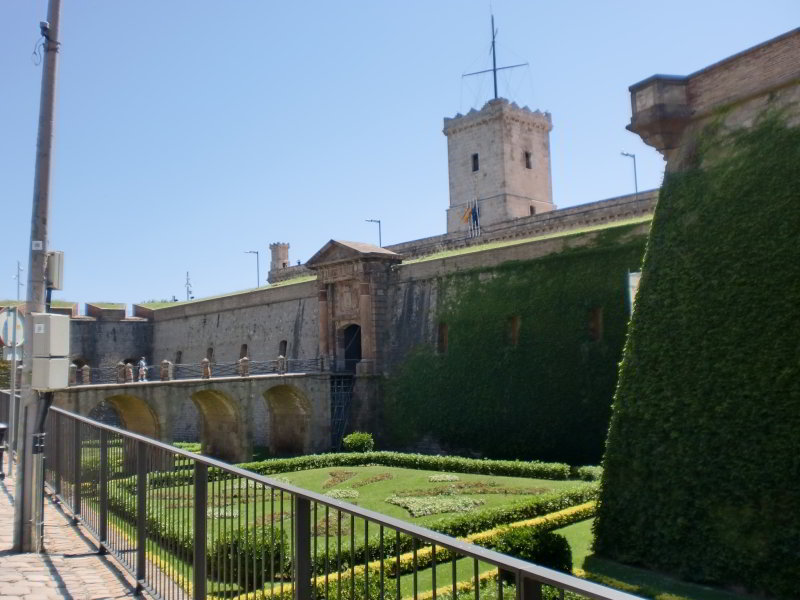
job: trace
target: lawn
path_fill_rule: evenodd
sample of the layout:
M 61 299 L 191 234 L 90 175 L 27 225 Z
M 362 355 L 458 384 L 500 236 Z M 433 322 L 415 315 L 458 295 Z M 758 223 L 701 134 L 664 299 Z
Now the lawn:
M 519 504 L 537 495 L 587 485 L 581 480 L 554 480 L 470 474 L 455 474 L 375 465 L 371 466 L 331 467 L 289 473 L 273 476 L 281 481 L 336 498 L 382 514 L 425 526 L 438 519 L 461 512 Z M 289 496 L 263 490 L 260 484 L 247 484 L 243 481 L 209 482 L 208 531 L 213 534 L 228 532 L 246 525 L 267 525 L 271 522 L 291 533 L 291 505 Z M 151 507 L 161 521 L 180 524 L 181 528 L 192 529 L 192 487 L 183 485 L 154 490 Z M 319 546 L 325 545 L 326 531 L 330 543 L 334 543 L 339 526 L 336 511 L 329 511 L 327 525 L 324 506 L 315 506 L 314 518 Z M 341 530 L 346 546 L 352 537 L 358 547 L 364 540 L 364 522 L 342 514 Z M 378 539 L 378 527 L 373 524 L 366 533 L 370 539 Z M 430 481 L 443 476 L 458 479 L 454 481 Z
M 747 597 L 722 590 L 681 581 L 659 573 L 629 566 L 595 557 L 591 552 L 593 519 L 588 519 L 554 531 L 567 538 L 571 546 L 573 559 L 573 568 L 578 575 L 645 597 L 660 600 L 742 600 Z

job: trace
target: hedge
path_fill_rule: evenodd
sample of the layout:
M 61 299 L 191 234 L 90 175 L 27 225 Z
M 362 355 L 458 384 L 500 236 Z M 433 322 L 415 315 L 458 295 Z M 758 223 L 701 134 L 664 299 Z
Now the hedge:
M 687 579 L 741 587 L 773 597 L 796 597 L 800 575 L 800 442 L 800 362 L 798 358 L 800 320 L 800 128 L 786 126 L 783 116 L 768 112 L 749 129 L 723 133 L 717 121 L 699 137 L 693 162 L 683 172 L 667 173 L 655 214 L 613 409 L 595 531 L 595 551 L 602 556 L 671 573 Z
M 292 458 L 274 459 L 237 464 L 238 467 L 266 476 L 312 469 L 345 466 L 381 465 L 385 466 L 435 471 L 449 471 L 463 473 L 561 480 L 569 479 L 572 475 L 570 466 L 564 463 L 478 459 L 453 456 L 442 456 L 380 451 L 380 452 L 346 453 L 333 453 L 301 456 Z M 193 480 L 193 469 L 189 468 L 166 472 L 156 472 L 148 474 L 148 487 L 156 488 L 190 484 Z M 209 480 L 235 477 L 215 468 L 209 468 Z M 127 479 L 124 484 L 131 493 L 135 492 L 135 476 Z
M 463 537 L 479 531 L 536 517 L 542 519 L 516 525 L 554 529 L 588 517 L 593 508 L 584 504 L 597 496 L 596 484 L 586 484 L 567 490 L 541 495 L 512 507 L 488 509 L 454 517 L 440 519 L 428 528 L 455 537 Z M 147 537 L 188 557 L 193 551 L 193 531 L 176 531 L 148 507 L 146 525 Z M 243 559 L 243 563 L 252 564 L 254 558 L 259 561 L 265 550 L 269 555 L 269 544 L 264 546 L 246 541 L 266 539 L 271 536 L 270 529 L 255 528 L 247 531 L 233 533 L 234 539 L 220 541 L 218 548 L 213 545 L 209 550 L 209 569 L 215 569 L 216 557 L 222 556 L 236 546 L 250 550 L 253 555 Z M 109 486 L 109 511 L 128 522 L 135 522 L 135 495 L 122 486 Z M 358 566 L 380 557 L 380 547 L 377 541 L 373 540 L 366 545 L 362 544 L 355 547 L 351 556 L 349 548 L 344 546 L 340 560 L 343 567 Z M 386 557 L 411 551 L 413 542 L 409 536 L 400 535 L 398 548 L 395 535 L 388 535 L 385 539 L 383 550 Z M 502 534 L 502 530 L 493 530 L 477 536 L 467 537 L 467 540 L 488 547 Z M 312 573 L 323 574 L 326 568 L 326 559 L 323 552 L 312 557 Z M 226 580 L 239 577 L 228 570 L 217 575 Z M 335 550 L 329 557 L 330 565 L 338 562 Z M 419 554 L 420 560 L 424 560 L 425 551 L 421 550 Z M 474 517 L 474 523 L 470 525 L 468 517 Z M 250 586 L 259 584 L 251 581 Z M 578 508 L 568 511 L 563 509 Z M 182 474 L 172 474 L 178 477 Z

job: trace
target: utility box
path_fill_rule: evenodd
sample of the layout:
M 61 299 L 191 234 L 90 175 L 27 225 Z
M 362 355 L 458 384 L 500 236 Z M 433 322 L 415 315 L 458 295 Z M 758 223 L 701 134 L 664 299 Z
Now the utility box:
M 36 390 L 51 390 L 65 388 L 68 386 L 69 367 L 69 360 L 67 357 L 51 358 L 40 358 L 34 357 L 33 363 L 32 388 Z
M 69 332 L 70 320 L 68 316 L 64 315 L 45 313 L 32 313 L 33 345 L 33 356 L 38 358 L 69 357 Z
M 47 287 L 51 289 L 59 290 L 63 290 L 63 279 L 64 253 L 61 251 L 53 251 L 48 252 L 47 261 L 46 277 Z

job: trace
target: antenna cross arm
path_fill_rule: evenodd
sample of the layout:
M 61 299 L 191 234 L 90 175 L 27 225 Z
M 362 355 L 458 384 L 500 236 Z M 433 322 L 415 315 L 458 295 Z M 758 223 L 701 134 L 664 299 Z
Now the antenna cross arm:
M 529 65 L 529 63 L 525 63 L 495 68 L 497 69 L 488 69 L 480 71 L 464 74 L 461 76 L 464 77 L 481 74 L 508 69 L 520 67 Z

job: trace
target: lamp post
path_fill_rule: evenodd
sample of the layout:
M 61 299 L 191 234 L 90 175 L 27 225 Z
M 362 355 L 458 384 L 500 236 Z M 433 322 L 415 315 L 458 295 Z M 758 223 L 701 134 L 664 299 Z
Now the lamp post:
M 257 250 L 249 250 L 251 251 L 246 251 L 244 252 L 250 254 L 254 254 L 256 255 L 257 263 L 257 287 L 260 287 L 260 262 L 259 251 Z
M 379 246 L 382 247 L 382 240 L 381 225 L 381 221 L 378 219 L 366 219 L 365 222 L 368 222 L 377 223 L 378 227 L 379 239 Z
M 621 155 L 632 158 L 633 162 L 634 175 L 635 191 L 635 196 L 638 197 L 638 180 L 637 176 L 636 157 L 634 153 L 629 153 L 622 151 Z

